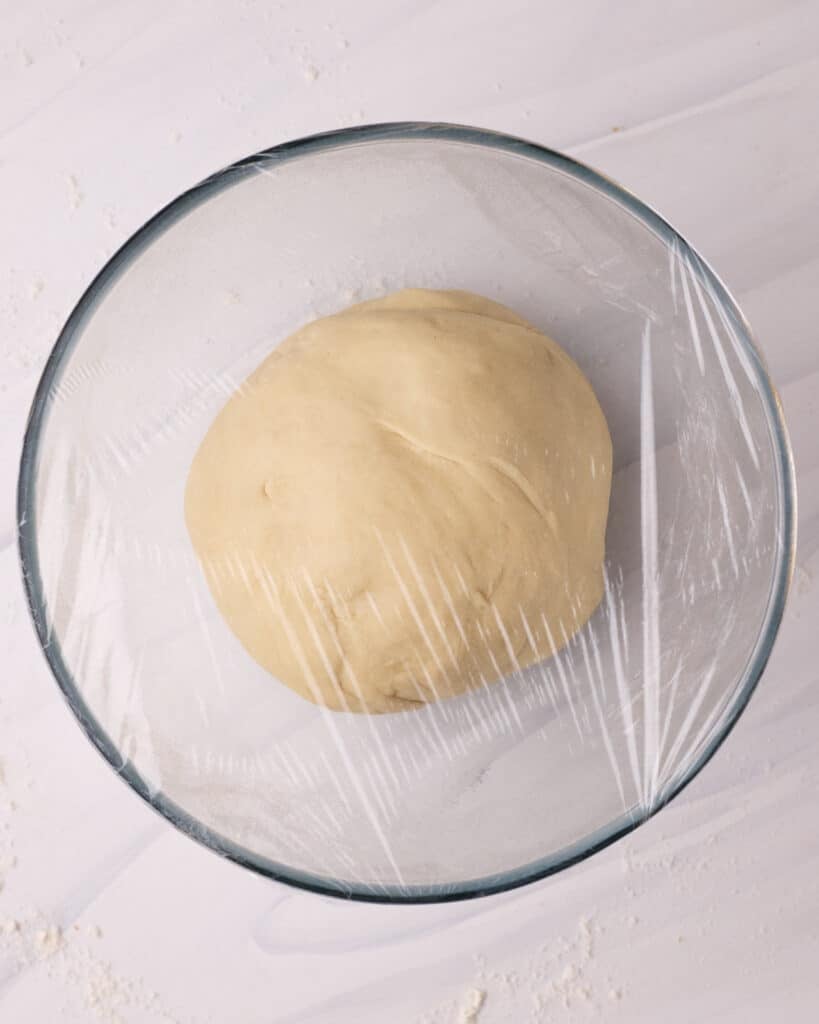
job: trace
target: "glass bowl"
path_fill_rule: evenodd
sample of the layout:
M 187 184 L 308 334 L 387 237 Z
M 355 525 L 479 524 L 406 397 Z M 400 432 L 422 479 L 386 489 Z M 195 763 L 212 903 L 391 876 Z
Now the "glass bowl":
M 312 890 L 362 899 L 417 902 L 463 898 L 521 885 L 575 863 L 633 829 L 673 798 L 712 756 L 747 703 L 767 660 L 781 617 L 793 563 L 795 494 L 788 441 L 777 397 L 738 307 L 709 267 L 662 218 L 619 187 L 580 163 L 526 141 L 462 126 L 387 123 L 293 141 L 240 161 L 180 196 L 138 231 L 100 272 L 68 320 L 44 369 L 25 436 L 19 485 L 20 553 L 34 623 L 50 667 L 83 729 L 120 776 L 173 824 L 216 851 L 256 871 Z M 506 304 L 566 347 L 591 381 L 609 422 L 614 448 L 614 476 L 608 529 L 605 597 L 594 616 L 560 655 L 489 688 L 411 712 L 363 717 L 309 705 L 253 662 L 221 619 L 204 582 L 183 523 L 183 487 L 192 456 L 218 408 L 267 353 L 302 322 L 404 286 L 468 289 Z

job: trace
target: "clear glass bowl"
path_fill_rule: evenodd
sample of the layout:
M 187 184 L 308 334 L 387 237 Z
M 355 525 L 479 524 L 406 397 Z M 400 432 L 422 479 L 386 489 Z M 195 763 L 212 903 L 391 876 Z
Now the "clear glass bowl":
M 61 333 L 38 387 L 25 439 L 19 486 L 20 551 L 33 618 L 50 667 L 85 732 L 118 773 L 170 822 L 220 853 L 264 874 L 321 892 L 374 900 L 427 901 L 468 897 L 516 886 L 564 868 L 628 832 L 668 802 L 710 758 L 743 710 L 764 668 L 780 621 L 793 562 L 795 493 L 787 436 L 775 392 L 737 306 L 708 266 L 659 215 L 589 168 L 529 142 L 465 127 L 396 123 L 341 131 L 279 146 L 229 167 L 179 197 L 142 228 L 111 260 L 86 292 Z M 466 289 L 502 301 L 555 338 L 577 361 L 595 386 L 613 435 L 615 468 L 607 542 L 606 596 L 598 611 L 561 656 L 483 691 L 409 713 L 371 717 L 326 711 L 303 701 L 253 663 L 215 611 L 183 524 L 183 485 L 194 451 L 225 398 L 279 341 L 308 319 L 407 285 Z

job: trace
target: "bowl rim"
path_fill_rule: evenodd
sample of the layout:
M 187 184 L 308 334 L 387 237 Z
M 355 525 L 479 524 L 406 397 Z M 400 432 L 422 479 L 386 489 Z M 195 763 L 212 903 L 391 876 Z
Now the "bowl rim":
M 215 852 L 261 875 L 316 893 L 366 902 L 405 904 L 443 902 L 484 896 L 520 887 L 563 870 L 591 856 L 646 822 L 678 795 L 706 765 L 730 733 L 748 703 L 767 664 L 781 620 L 794 568 L 796 541 L 796 495 L 793 458 L 780 400 L 749 326 L 732 295 L 708 264 L 660 214 L 614 181 L 572 157 L 515 136 L 462 125 L 434 122 L 386 122 L 341 129 L 291 140 L 253 154 L 218 171 L 172 200 L 127 239 L 95 276 L 68 317 L 47 360 L 33 398 L 24 435 L 17 490 L 18 551 L 29 610 L 40 646 L 59 688 L 85 734 L 117 774 L 158 813 L 183 832 Z M 408 140 L 459 143 L 526 157 L 559 171 L 602 193 L 636 218 L 687 261 L 735 331 L 758 378 L 759 392 L 768 416 L 776 474 L 778 524 L 778 551 L 764 620 L 718 732 L 712 735 L 692 764 L 648 806 L 635 809 L 557 853 L 499 873 L 455 883 L 401 886 L 359 883 L 311 874 L 256 854 L 202 824 L 164 794 L 153 789 L 109 737 L 87 705 L 64 660 L 58 638 L 51 632 L 39 563 L 36 516 L 36 479 L 42 431 L 50 405 L 50 398 L 66 360 L 98 303 L 133 260 L 181 217 L 216 194 L 263 168 L 316 153 L 376 142 Z

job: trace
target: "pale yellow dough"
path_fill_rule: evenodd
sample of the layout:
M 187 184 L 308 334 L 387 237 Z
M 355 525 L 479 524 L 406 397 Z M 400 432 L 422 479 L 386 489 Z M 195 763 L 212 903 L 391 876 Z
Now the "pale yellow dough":
M 184 497 L 187 526 L 212 594 L 226 622 L 253 658 L 299 695 L 333 709 L 360 712 L 398 712 L 489 683 L 551 655 L 586 622 L 603 595 L 602 567 L 611 475 L 611 443 L 606 421 L 590 384 L 562 348 L 507 309 L 470 293 L 406 290 L 310 323 L 277 347 L 219 412 L 193 460 Z

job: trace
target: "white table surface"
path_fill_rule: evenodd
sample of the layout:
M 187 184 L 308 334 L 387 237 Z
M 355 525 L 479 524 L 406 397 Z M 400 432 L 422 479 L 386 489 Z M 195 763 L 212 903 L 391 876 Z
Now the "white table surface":
M 819 1019 L 819 664 L 817 660 L 819 505 L 819 3 L 792 0 L 500 2 L 485 0 L 316 0 L 308 4 L 215 0 L 44 0 L 0 2 L 0 781 L 0 1022 L 12 1024 L 101 1021 L 195 1024 L 447 1024 L 457 1022 L 805 1022 Z M 659 209 L 709 259 L 737 296 L 757 333 L 785 405 L 798 469 L 800 546 L 794 587 L 774 656 L 748 711 L 715 759 L 677 801 L 632 836 L 559 876 L 509 894 L 455 905 L 399 908 L 350 904 L 297 892 L 221 860 L 173 830 L 122 784 L 92 750 L 65 707 L 34 640 L 18 575 L 13 498 L 22 430 L 35 384 L 60 326 L 97 268 L 145 219 L 184 188 L 236 158 L 292 137 L 343 125 L 399 119 L 447 120 L 506 130 L 572 153 L 612 176 Z

